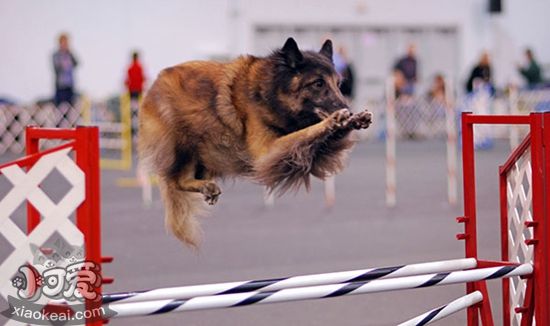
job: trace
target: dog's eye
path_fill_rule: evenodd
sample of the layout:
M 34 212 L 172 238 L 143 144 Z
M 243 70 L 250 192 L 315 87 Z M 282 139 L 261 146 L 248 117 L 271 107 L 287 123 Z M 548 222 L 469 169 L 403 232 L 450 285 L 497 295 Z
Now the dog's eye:
M 319 79 L 317 80 L 312 84 L 315 88 L 319 89 L 324 87 L 325 85 L 325 81 L 323 79 Z

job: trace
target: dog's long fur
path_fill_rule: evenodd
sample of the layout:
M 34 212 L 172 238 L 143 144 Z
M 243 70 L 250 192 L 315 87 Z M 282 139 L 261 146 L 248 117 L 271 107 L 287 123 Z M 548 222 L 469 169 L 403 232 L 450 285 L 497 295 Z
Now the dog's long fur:
M 165 205 L 167 225 L 178 239 L 196 247 L 199 229 L 195 216 L 201 206 L 201 194 L 209 204 L 214 204 L 221 192 L 215 180 L 220 178 L 242 176 L 248 177 L 281 194 L 290 189 L 296 189 L 303 185 L 308 188 L 310 175 L 320 178 L 339 172 L 343 167 L 345 152 L 353 145 L 348 135 L 352 129 L 367 128 L 371 121 L 371 114 L 366 111 L 351 116 L 346 101 L 338 89 L 339 77 L 332 64 L 332 44 L 328 39 L 319 52 L 300 51 L 295 41 L 290 37 L 282 48 L 266 57 L 242 56 L 229 63 L 195 61 L 164 69 L 145 96 L 140 109 L 139 155 L 142 161 L 151 171 L 159 176 L 159 184 Z

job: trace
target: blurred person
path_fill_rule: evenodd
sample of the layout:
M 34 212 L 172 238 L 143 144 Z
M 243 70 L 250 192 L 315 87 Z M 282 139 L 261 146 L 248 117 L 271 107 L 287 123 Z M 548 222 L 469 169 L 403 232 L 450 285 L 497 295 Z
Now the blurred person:
M 408 45 L 406 54 L 397 60 L 393 68 L 393 72 L 396 100 L 395 107 L 396 120 L 400 130 L 408 139 L 418 139 L 417 129 L 422 116 L 417 102 L 413 97 L 415 90 L 415 85 L 417 81 L 417 69 L 418 63 L 416 57 L 416 46 L 412 43 Z
M 345 47 L 341 46 L 337 53 L 334 57 L 339 59 L 335 60 L 335 66 L 336 70 L 340 75 L 342 79 L 339 87 L 341 92 L 348 100 L 352 100 L 353 96 L 354 86 L 354 74 L 352 65 L 348 58 L 347 53 Z
M 494 93 L 494 88 L 492 82 L 492 75 L 491 71 L 490 60 L 488 52 L 484 51 L 481 56 L 479 61 L 476 65 L 472 70 L 466 84 L 466 92 L 471 93 L 475 90 L 479 88 L 475 86 L 484 86 L 489 88 L 491 94 Z
M 131 57 L 131 62 L 127 70 L 126 76 L 125 83 L 130 99 L 130 106 L 132 125 L 131 123 L 132 139 L 137 143 L 137 134 L 139 125 L 138 116 L 139 105 L 139 101 L 143 92 L 145 80 L 146 80 L 140 60 L 139 51 L 133 51 Z
M 78 63 L 69 47 L 69 36 L 65 33 L 61 33 L 58 39 L 59 47 L 53 55 L 53 64 L 55 76 L 55 91 L 54 102 L 56 106 L 60 105 L 62 103 L 68 103 L 73 106 L 74 100 L 74 69 L 77 67 Z
M 393 75 L 395 103 L 395 116 L 400 132 L 410 139 L 416 139 L 417 137 L 416 131 L 420 117 L 420 116 L 416 100 L 411 96 L 413 94 L 406 92 L 408 83 L 403 73 L 399 70 L 394 70 Z
M 429 109 L 425 114 L 425 119 L 427 118 L 430 124 L 432 129 L 438 126 L 444 125 L 444 123 L 437 123 L 444 121 L 445 116 L 446 112 L 447 104 L 446 84 L 444 76 L 440 72 L 434 76 L 433 80 L 427 95 L 427 102 Z
M 473 68 L 466 85 L 466 89 L 470 96 L 467 96 L 465 108 L 466 107 L 475 114 L 484 115 L 491 114 L 491 97 L 495 94 L 495 89 L 492 82 L 492 73 L 489 54 L 485 51 L 484 51 L 475 67 Z M 480 126 L 476 126 L 476 131 L 474 135 L 474 144 L 476 149 L 490 149 L 494 146 L 493 133 L 493 127 L 486 125 L 482 125 Z
M 398 91 L 400 94 L 407 95 L 413 95 L 418 77 L 417 74 L 417 70 L 418 62 L 416 56 L 416 48 L 414 44 L 409 44 L 408 46 L 406 55 L 398 60 L 394 66 L 394 72 L 400 72 L 405 82 Z
M 434 77 L 428 93 L 428 99 L 434 101 L 434 100 L 438 101 L 445 102 L 446 96 L 446 89 L 444 76 L 439 73 L 434 76 Z
M 136 50 L 132 54 L 132 61 L 127 71 L 127 76 L 125 82 L 127 88 L 129 93 L 132 100 L 138 100 L 142 93 L 145 80 L 145 76 L 144 75 L 142 66 L 139 59 L 139 54 Z
M 405 88 L 407 83 L 407 82 L 403 74 L 400 70 L 394 70 L 392 75 L 393 75 L 394 90 L 394 94 L 395 98 L 399 98 L 401 94 L 401 90 Z
M 525 56 L 527 60 L 527 64 L 524 66 L 518 66 L 518 70 L 525 79 L 527 83 L 527 87 L 531 89 L 542 83 L 542 76 L 540 67 L 534 57 L 533 51 L 528 48 L 525 51 Z

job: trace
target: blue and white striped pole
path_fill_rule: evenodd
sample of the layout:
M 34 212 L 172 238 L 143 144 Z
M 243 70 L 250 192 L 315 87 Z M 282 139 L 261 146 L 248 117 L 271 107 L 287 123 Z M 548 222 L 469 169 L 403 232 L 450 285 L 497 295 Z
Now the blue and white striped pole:
M 478 262 L 472 258 L 449 260 L 388 267 L 374 268 L 350 271 L 317 274 L 271 279 L 221 283 L 153 289 L 153 290 L 107 294 L 103 294 L 103 303 L 125 303 L 160 300 L 185 299 L 201 296 L 219 295 L 258 291 L 273 291 L 287 288 L 291 288 L 351 282 L 368 281 L 376 279 L 384 279 L 416 275 L 454 271 L 475 268 Z
M 446 317 L 450 315 L 473 305 L 482 301 L 484 297 L 480 291 L 476 291 L 464 296 L 459 298 L 447 304 L 437 308 L 431 310 L 419 316 L 404 322 L 397 326 L 419 326 L 426 325 Z
M 507 277 L 531 274 L 533 270 L 532 264 L 521 264 L 523 265 L 492 267 L 465 271 L 450 272 L 367 281 L 361 281 L 339 284 L 334 284 L 267 291 L 258 291 L 219 295 L 196 297 L 189 299 L 172 299 L 119 304 L 115 303 L 108 305 L 109 309 L 117 313 L 113 318 L 133 316 L 143 316 L 185 311 L 236 307 L 249 305 L 335 297 L 340 296 L 428 287 L 433 286 L 463 283 Z

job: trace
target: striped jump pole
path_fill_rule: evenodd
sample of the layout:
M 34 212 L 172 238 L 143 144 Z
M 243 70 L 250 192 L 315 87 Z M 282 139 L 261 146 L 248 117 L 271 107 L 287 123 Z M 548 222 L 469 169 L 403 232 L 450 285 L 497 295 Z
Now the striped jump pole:
M 397 326 L 417 326 L 426 325 L 446 317 L 457 312 L 473 305 L 482 301 L 484 297 L 480 291 L 475 291 L 475 292 L 459 298 L 453 301 L 448 304 L 442 306 L 431 310 L 419 316 L 402 323 Z
M 155 289 L 146 291 L 127 292 L 107 294 L 103 294 L 103 303 L 125 303 L 160 300 L 185 299 L 201 296 L 221 295 L 257 291 L 274 291 L 289 288 L 324 285 L 328 284 L 358 282 L 370 281 L 375 279 L 392 278 L 416 275 L 454 271 L 474 268 L 478 265 L 476 259 L 472 258 L 449 260 L 388 267 L 374 268 L 359 270 L 297 276 L 273 279 L 257 280 L 209 284 Z
M 463 271 L 439 273 L 404 277 L 390 279 L 368 280 L 344 283 L 266 291 L 257 291 L 209 296 L 196 297 L 189 299 L 172 299 L 118 304 L 114 303 L 107 306 L 117 314 L 112 318 L 135 316 L 144 316 L 175 312 L 221 308 L 237 307 L 250 305 L 313 299 L 328 298 L 341 296 L 410 289 L 470 282 L 531 274 L 533 270 L 531 263 L 512 266 L 504 266 Z

